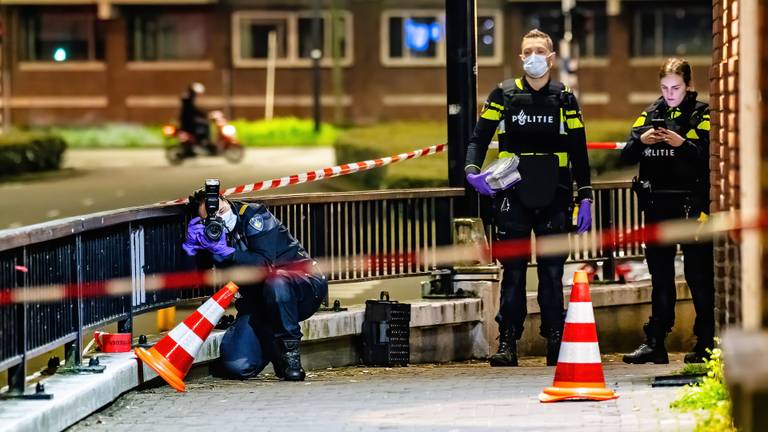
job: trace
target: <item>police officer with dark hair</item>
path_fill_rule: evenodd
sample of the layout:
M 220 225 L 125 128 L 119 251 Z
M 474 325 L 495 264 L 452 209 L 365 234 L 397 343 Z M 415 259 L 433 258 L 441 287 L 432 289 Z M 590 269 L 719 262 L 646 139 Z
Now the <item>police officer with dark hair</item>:
M 671 219 L 692 219 L 705 223 L 709 212 L 709 140 L 710 118 L 708 104 L 696 100 L 698 94 L 691 88 L 691 66 L 683 59 L 671 58 L 662 65 L 659 75 L 662 96 L 647 108 L 635 122 L 627 145 L 620 156 L 624 164 L 639 164 L 639 174 L 633 184 L 648 225 Z M 668 363 L 668 354 L 665 345 L 666 334 L 672 330 L 675 318 L 676 287 L 674 263 L 678 245 L 674 245 L 646 245 L 646 259 L 652 279 L 652 314 L 644 328 L 647 340 L 633 352 L 624 356 L 623 360 L 628 363 Z M 694 241 L 681 245 L 684 255 L 684 275 L 692 294 L 696 315 L 694 330 L 698 340 L 692 352 L 686 355 L 685 362 L 700 362 L 708 357 L 707 349 L 713 348 L 714 328 L 714 279 L 713 246 L 711 241 Z
M 521 48 L 525 77 L 503 81 L 490 93 L 468 146 L 465 170 L 468 182 L 481 194 L 494 196 L 496 234 L 497 240 L 530 239 L 531 230 L 538 236 L 567 233 L 571 224 L 571 208 L 573 201 L 573 175 L 579 189 L 578 233 L 587 232 L 591 226 L 592 189 L 583 120 L 576 98 L 564 84 L 549 81 L 554 55 L 551 37 L 541 31 L 533 30 L 523 37 Z M 517 366 L 516 341 L 521 337 L 526 313 L 526 277 L 528 257 L 501 259 L 503 274 L 500 309 L 496 318 L 500 331 L 499 351 L 490 358 L 491 366 Z M 547 339 L 547 365 L 556 365 L 564 321 L 563 290 L 562 280 L 566 256 L 537 256 L 538 296 L 542 319 L 539 333 Z M 480 173 L 489 143 L 498 128 L 500 158 L 516 156 L 520 159 L 518 169 L 522 179 L 507 190 L 496 191 L 488 183 L 489 172 Z
M 313 315 L 327 296 L 328 286 L 325 275 L 315 270 L 316 266 L 302 246 L 267 208 L 260 204 L 231 201 L 220 199 L 217 213 L 225 233 L 217 240 L 212 240 L 205 232 L 203 221 L 207 216 L 203 191 L 198 191 L 190 199 L 190 206 L 196 217 L 189 221 L 187 236 L 183 248 L 188 255 L 192 256 L 202 252 L 212 259 L 217 267 L 240 266 L 255 266 L 269 270 L 267 278 L 260 284 L 240 287 L 241 297 L 235 303 L 238 313 L 233 325 L 226 330 L 221 342 L 218 372 L 226 377 L 243 379 L 255 376 L 272 361 L 276 376 L 289 381 L 304 381 L 305 375 L 300 359 L 299 343 L 302 336 L 299 323 Z

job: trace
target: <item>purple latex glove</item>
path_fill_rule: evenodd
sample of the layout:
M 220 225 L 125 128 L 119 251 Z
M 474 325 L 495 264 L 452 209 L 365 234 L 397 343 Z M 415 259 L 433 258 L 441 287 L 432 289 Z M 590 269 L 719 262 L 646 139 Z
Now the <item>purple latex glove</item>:
M 207 237 L 204 232 L 198 236 L 198 243 L 202 249 L 205 249 L 209 251 L 213 254 L 221 257 L 225 257 L 230 255 L 234 253 L 235 249 L 227 245 L 226 240 L 226 235 L 223 234 L 217 241 L 212 240 Z
M 579 206 L 577 217 L 577 234 L 581 234 L 586 232 L 590 230 L 592 225 L 591 206 L 592 202 L 588 199 L 582 199 Z
M 485 173 L 471 174 L 467 174 L 466 178 L 468 182 L 476 191 L 482 195 L 493 196 L 496 192 L 487 184 L 486 178 L 490 175 L 490 171 Z
M 200 246 L 199 239 L 200 237 L 204 237 L 204 227 L 199 216 L 190 220 L 187 231 L 185 241 L 182 246 L 183 249 L 188 256 L 195 256 L 199 250 L 204 248 Z

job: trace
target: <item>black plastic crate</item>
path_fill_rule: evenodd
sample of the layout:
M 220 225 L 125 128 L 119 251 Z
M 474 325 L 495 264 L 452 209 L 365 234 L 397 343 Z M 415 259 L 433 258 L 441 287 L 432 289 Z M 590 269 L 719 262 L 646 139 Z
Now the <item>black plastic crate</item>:
M 383 366 L 408 365 L 410 356 L 410 349 L 409 345 L 411 305 L 389 300 L 389 295 L 386 291 L 381 293 L 381 300 L 367 300 L 362 332 L 363 347 L 362 351 L 364 364 L 370 366 Z

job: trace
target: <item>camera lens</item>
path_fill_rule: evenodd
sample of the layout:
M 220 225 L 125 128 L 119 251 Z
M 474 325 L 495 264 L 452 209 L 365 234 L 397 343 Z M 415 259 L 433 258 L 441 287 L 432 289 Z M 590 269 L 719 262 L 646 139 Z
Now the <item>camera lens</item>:
M 222 236 L 224 229 L 223 224 L 217 220 L 213 220 L 208 222 L 205 227 L 204 233 L 210 240 L 214 241 L 218 241 Z

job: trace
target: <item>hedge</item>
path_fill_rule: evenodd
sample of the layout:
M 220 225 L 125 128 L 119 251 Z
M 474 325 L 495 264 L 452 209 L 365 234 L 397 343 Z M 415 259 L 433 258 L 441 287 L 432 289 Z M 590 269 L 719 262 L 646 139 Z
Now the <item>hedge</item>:
M 59 169 L 62 161 L 62 156 L 66 148 L 66 143 L 59 135 L 40 132 L 32 132 L 13 131 L 0 135 L 0 176 L 6 176 L 29 172 Z
M 447 130 L 445 124 L 437 122 L 398 122 L 351 129 L 342 133 L 336 141 L 335 147 L 336 159 L 339 163 L 353 162 L 387 156 L 445 142 Z M 349 176 L 355 187 L 365 189 L 381 189 L 432 187 L 447 186 L 447 153 L 442 153 L 355 174 Z M 587 123 L 588 141 L 621 141 L 625 139 L 632 123 L 621 120 L 598 120 Z M 598 174 L 617 168 L 618 152 L 611 150 L 590 151 L 591 168 Z M 486 164 L 496 158 L 497 150 L 487 151 Z

